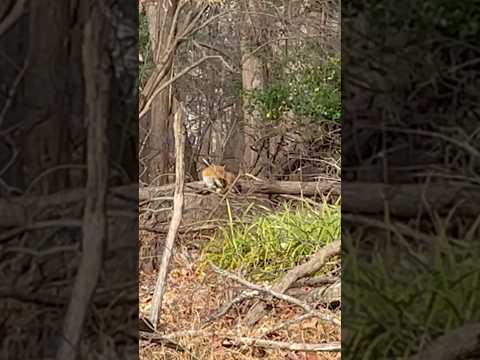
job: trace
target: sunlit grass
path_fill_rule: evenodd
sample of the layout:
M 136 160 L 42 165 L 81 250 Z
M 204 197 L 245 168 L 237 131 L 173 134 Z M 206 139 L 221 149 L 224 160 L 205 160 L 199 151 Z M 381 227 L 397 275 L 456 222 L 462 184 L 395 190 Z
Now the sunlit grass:
M 245 276 L 254 280 L 272 280 L 293 267 L 320 248 L 331 242 L 340 238 L 340 206 L 325 203 L 317 208 L 302 202 L 301 206 L 295 206 L 285 205 L 281 211 L 272 212 L 257 218 L 252 223 L 234 222 L 230 215 L 230 220 L 228 225 L 219 229 L 212 240 L 203 251 L 202 264 L 211 262 L 220 267 L 229 270 L 241 271 Z

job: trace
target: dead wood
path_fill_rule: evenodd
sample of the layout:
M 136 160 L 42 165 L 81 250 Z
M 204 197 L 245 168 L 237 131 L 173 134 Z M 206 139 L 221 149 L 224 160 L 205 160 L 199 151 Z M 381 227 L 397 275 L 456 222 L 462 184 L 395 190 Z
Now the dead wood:
M 286 275 L 280 279 L 270 289 L 278 293 L 284 293 L 295 281 L 308 275 L 314 273 L 320 269 L 330 257 L 340 253 L 341 241 L 337 240 L 328 245 L 320 250 L 310 258 L 307 262 L 297 266 L 286 273 Z M 265 303 L 261 302 L 253 307 L 247 314 L 244 320 L 245 324 L 252 326 L 264 315 L 266 308 Z
M 318 288 L 313 289 L 303 300 L 307 302 L 312 302 L 316 303 L 329 304 L 341 301 L 341 282 L 337 281 L 335 284 L 322 286 Z
M 183 125 L 184 117 L 184 110 L 182 104 L 179 104 L 178 109 L 175 114 L 174 119 L 174 130 L 176 157 L 175 167 L 176 171 L 174 199 L 174 207 L 173 214 L 166 240 L 165 246 L 163 251 L 162 260 L 157 279 L 150 312 L 149 319 L 156 330 L 159 318 L 162 305 L 163 296 L 165 292 L 168 269 L 170 262 L 175 241 L 182 218 L 184 202 L 184 181 L 185 165 L 184 161 L 185 139 L 185 129 Z
M 140 337 L 151 342 L 159 343 L 171 347 L 180 346 L 172 339 L 186 337 L 212 337 L 223 338 L 222 345 L 226 347 L 239 346 L 244 345 L 272 349 L 309 352 L 337 352 L 341 350 L 341 346 L 340 342 L 319 343 L 318 344 L 302 343 L 288 342 L 267 340 L 250 337 L 244 337 L 219 333 L 205 330 L 189 330 L 185 331 L 180 331 L 169 334 L 163 334 L 146 332 L 140 331 Z
M 321 313 L 317 311 L 307 303 L 296 298 L 283 293 L 284 292 L 278 292 L 272 288 L 266 288 L 252 283 L 246 280 L 235 274 L 229 272 L 225 270 L 219 268 L 211 264 L 212 267 L 215 272 L 221 275 L 229 278 L 241 284 L 254 291 L 245 294 L 245 298 L 254 296 L 262 293 L 270 295 L 278 299 L 282 300 L 300 307 L 308 314 L 312 314 L 320 320 L 330 322 L 336 325 L 340 325 L 339 320 L 332 316 L 327 315 Z
M 413 217 L 422 213 L 437 212 L 441 214 L 446 214 L 454 208 L 458 215 L 471 216 L 477 216 L 480 211 L 480 187 L 469 183 L 453 183 L 443 184 L 439 183 L 427 184 L 400 184 L 392 185 L 376 183 L 356 183 L 342 182 L 342 211 L 349 213 L 374 214 L 383 214 L 387 204 L 391 215 L 402 217 Z
M 250 193 L 277 194 L 302 195 L 309 196 L 327 194 L 340 195 L 340 183 L 336 181 L 306 182 L 290 181 L 278 181 L 274 182 L 260 181 L 238 180 L 243 192 Z M 174 183 L 162 186 L 154 186 L 144 187 L 139 189 L 139 197 L 140 201 L 149 201 L 159 194 L 171 194 L 174 188 Z M 185 189 L 195 192 L 201 192 L 206 190 L 202 181 L 196 181 L 185 184 Z
M 294 351 L 311 352 L 337 352 L 341 350 L 341 346 L 340 342 L 320 343 L 316 344 L 287 342 L 267 340 L 249 337 L 232 337 L 231 339 L 223 341 L 222 346 L 235 346 L 244 345 L 271 349 L 286 350 Z
M 290 286 L 290 288 L 305 287 L 303 286 L 314 287 L 325 285 L 330 285 L 336 283 L 339 279 L 338 277 L 334 276 L 319 276 L 317 277 L 300 279 Z

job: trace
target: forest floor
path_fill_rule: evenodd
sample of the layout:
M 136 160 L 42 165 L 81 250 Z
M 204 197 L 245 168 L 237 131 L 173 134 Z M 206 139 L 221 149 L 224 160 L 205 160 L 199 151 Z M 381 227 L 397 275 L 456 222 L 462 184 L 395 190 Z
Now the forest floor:
M 201 329 L 201 333 L 176 338 L 176 343 L 181 345 L 182 349 L 172 349 L 163 345 L 144 340 L 140 344 L 140 360 L 181 359 L 219 360 L 250 359 L 329 360 L 340 359 L 340 352 L 307 353 L 287 350 L 266 349 L 249 346 L 226 346 L 224 340 L 226 335 L 261 338 L 268 340 L 302 343 L 324 343 L 340 341 L 340 327 L 312 318 L 290 326 L 285 330 L 277 331 L 267 337 L 261 337 L 262 332 L 301 314 L 301 309 L 293 305 L 282 302 L 273 302 L 271 311 L 254 327 L 249 328 L 241 324 L 241 320 L 253 303 L 253 300 L 245 301 L 238 306 L 234 306 L 224 315 L 217 320 L 206 325 L 206 319 L 241 292 L 241 285 L 227 279 L 207 268 L 200 270 L 198 266 L 199 250 L 189 251 L 187 246 L 181 246 L 174 255 L 163 305 L 161 320 L 160 331 L 166 335 L 175 332 Z M 156 271 L 139 271 L 139 290 L 140 312 L 144 317 L 148 317 L 156 279 Z M 157 235 L 142 231 L 142 242 Z M 331 315 L 331 310 L 323 310 Z

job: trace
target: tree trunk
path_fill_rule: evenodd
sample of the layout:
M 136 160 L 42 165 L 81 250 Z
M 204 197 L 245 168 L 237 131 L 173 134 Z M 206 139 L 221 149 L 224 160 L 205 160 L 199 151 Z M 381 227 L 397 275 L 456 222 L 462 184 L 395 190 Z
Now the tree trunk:
M 256 90 L 263 89 L 265 85 L 265 69 L 263 61 L 258 55 L 258 51 L 254 51 L 262 41 L 261 36 L 261 27 L 265 26 L 262 22 L 262 18 L 259 14 L 257 0 L 248 0 L 242 3 L 242 20 L 239 24 L 240 28 L 240 46 L 242 57 L 241 66 L 243 90 L 247 93 Z M 262 167 L 267 161 L 261 159 L 266 155 L 259 148 L 255 141 L 261 130 L 261 118 L 258 112 L 251 113 L 244 102 L 243 117 L 243 130 L 245 139 L 244 142 L 245 148 L 242 165 L 243 171 L 251 173 L 255 175 L 263 174 Z
M 171 91 L 165 90 L 158 94 L 153 101 L 150 113 L 150 123 L 146 125 L 150 130 L 150 135 L 147 141 L 146 151 L 148 155 L 146 176 L 143 180 L 147 183 L 151 184 L 162 185 L 168 183 L 168 177 L 163 175 L 168 173 L 170 156 L 173 149 L 172 115 L 174 110 L 171 105 Z M 150 78 L 145 86 L 147 91 L 151 88 L 156 87 L 160 87 L 168 81 L 173 75 L 173 62 L 174 50 L 170 52 L 172 44 L 169 38 L 172 27 L 175 35 L 176 24 L 174 22 L 174 15 L 178 6 L 178 1 L 174 1 L 165 2 L 161 5 L 156 3 L 146 3 L 146 9 L 149 25 L 149 30 L 155 65 L 161 69 L 158 77 L 154 76 Z

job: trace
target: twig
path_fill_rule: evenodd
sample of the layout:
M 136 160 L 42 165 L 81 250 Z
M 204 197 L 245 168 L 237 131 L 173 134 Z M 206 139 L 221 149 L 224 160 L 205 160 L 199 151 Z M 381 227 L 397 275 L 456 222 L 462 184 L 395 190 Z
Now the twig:
M 210 55 L 206 56 L 187 67 L 181 71 L 176 75 L 164 83 L 156 89 L 152 94 L 147 101 L 145 105 L 140 112 L 139 119 L 143 117 L 150 109 L 152 103 L 158 94 L 164 90 L 173 83 L 186 74 L 204 62 L 211 59 L 220 59 L 223 63 L 227 69 L 233 71 L 230 66 L 221 56 L 217 55 Z
M 259 295 L 258 291 L 250 291 L 246 292 L 246 291 L 240 294 L 226 304 L 223 305 L 218 311 L 207 318 L 204 326 L 205 326 L 209 323 L 216 320 L 227 313 L 234 305 L 241 303 L 246 300 L 247 300 Z

